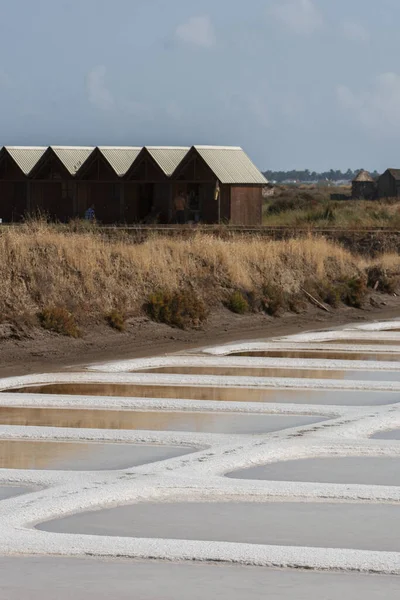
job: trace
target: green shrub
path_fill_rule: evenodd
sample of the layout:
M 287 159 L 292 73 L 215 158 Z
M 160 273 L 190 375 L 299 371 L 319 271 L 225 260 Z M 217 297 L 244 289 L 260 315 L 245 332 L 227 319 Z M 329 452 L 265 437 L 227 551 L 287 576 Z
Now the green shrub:
M 106 320 L 107 322 L 110 326 L 118 331 L 122 332 L 125 330 L 126 326 L 125 317 L 122 313 L 115 309 L 106 315 Z
M 367 284 L 366 280 L 362 277 L 354 277 L 343 283 L 342 288 L 342 292 L 341 297 L 344 303 L 351 307 L 358 308 L 362 308 L 367 292 Z
M 41 326 L 45 329 L 59 334 L 76 338 L 80 336 L 80 332 L 73 315 L 65 308 L 57 306 L 54 306 L 43 309 L 38 315 Z
M 250 307 L 248 301 L 239 290 L 235 290 L 230 296 L 227 303 L 227 308 L 233 312 L 237 314 L 244 314 L 250 311 Z
M 281 287 L 276 285 L 268 284 L 263 287 L 262 292 L 263 297 L 262 300 L 262 308 L 268 315 L 274 316 L 281 310 L 285 308 L 287 303 L 285 295 Z
M 206 319 L 208 315 L 207 309 L 202 299 L 197 296 L 192 290 L 185 290 L 172 292 L 159 290 L 150 295 L 144 307 L 145 311 L 152 320 L 183 329 L 200 326 Z

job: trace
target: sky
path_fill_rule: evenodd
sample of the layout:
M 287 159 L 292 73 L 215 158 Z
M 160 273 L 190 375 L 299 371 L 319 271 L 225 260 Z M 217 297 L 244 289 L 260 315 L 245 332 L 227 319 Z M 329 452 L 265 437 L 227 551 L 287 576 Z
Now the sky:
M 400 67 L 400 0 L 11 0 L 0 0 L 0 145 L 186 145 L 201 144 L 242 146 L 261 170 L 363 168 L 381 171 L 389 167 L 400 168 Z

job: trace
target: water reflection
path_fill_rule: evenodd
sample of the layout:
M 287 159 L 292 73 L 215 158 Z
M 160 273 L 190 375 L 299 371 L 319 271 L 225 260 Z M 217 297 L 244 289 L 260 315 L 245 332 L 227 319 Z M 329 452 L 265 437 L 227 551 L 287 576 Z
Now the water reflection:
M 322 379 L 353 380 L 368 381 L 400 381 L 400 371 L 383 371 L 347 370 L 315 369 L 270 368 L 266 367 L 200 367 L 175 366 L 177 367 L 162 367 L 153 369 L 149 369 L 135 372 L 192 375 L 231 376 L 281 378 L 299 378 Z
M 282 358 L 322 359 L 347 360 L 385 361 L 394 362 L 400 362 L 400 353 L 393 352 L 388 353 L 382 352 L 377 353 L 371 352 L 360 353 L 348 351 L 320 350 L 294 350 L 278 350 L 256 351 L 249 351 L 229 354 L 229 356 L 261 357 Z
M 130 444 L 111 444 L 56 442 L 0 441 L 0 468 L 57 470 L 104 470 L 121 469 L 183 455 L 191 451 L 190 449 L 164 446 L 146 446 Z
M 264 433 L 320 422 L 327 419 L 321 417 L 273 415 L 258 415 L 231 413 L 227 414 L 178 412 L 150 412 L 94 410 L 50 409 L 8 407 L 0 409 L 0 423 L 11 425 L 111 429 L 117 429 L 159 431 L 185 431 L 215 433 L 240 433 L 245 434 Z
M 75 384 L 48 384 L 40 386 L 33 386 L 10 391 L 15 392 L 42 394 L 58 394 L 92 396 L 134 397 L 219 401 L 292 403 L 299 404 L 347 405 L 372 405 L 391 404 L 400 401 L 400 394 L 380 392 L 366 392 L 311 390 L 287 390 L 239 387 L 183 386 L 157 385 L 102 384 Z M 100 411 L 100 413 L 113 414 L 116 420 L 122 418 L 111 411 Z M 34 416 L 36 410 L 40 413 L 40 409 L 31 409 Z M 159 418 L 164 419 L 161 413 Z
M 156 538 L 238 542 L 242 543 L 361 549 L 400 552 L 400 506 L 385 504 L 270 502 L 272 503 L 181 503 L 139 504 L 79 514 L 40 525 L 39 529 L 53 532 L 147 538 Z

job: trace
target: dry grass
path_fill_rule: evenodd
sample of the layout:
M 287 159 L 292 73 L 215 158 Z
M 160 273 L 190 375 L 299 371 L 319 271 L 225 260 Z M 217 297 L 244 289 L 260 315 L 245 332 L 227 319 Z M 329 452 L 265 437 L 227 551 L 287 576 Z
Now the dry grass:
M 50 307 L 59 307 L 73 314 L 79 325 L 89 320 L 102 318 L 116 310 L 127 317 L 141 313 L 151 294 L 161 291 L 171 293 L 190 289 L 208 308 L 226 302 L 236 289 L 262 299 L 265 290 L 273 286 L 278 287 L 288 298 L 298 295 L 302 287 L 311 281 L 319 283 L 348 281 L 365 273 L 369 265 L 366 260 L 354 256 L 339 246 L 322 239 L 314 238 L 274 241 L 257 238 L 248 239 L 238 238 L 223 240 L 200 234 L 188 240 L 154 237 L 141 244 L 134 244 L 128 240 L 105 240 L 97 230 L 76 233 L 41 223 L 32 223 L 25 226 L 3 231 L 0 237 L 0 318 L 16 320 L 23 315 L 38 315 Z M 379 260 L 392 270 L 400 268 L 400 256 L 388 256 Z
M 400 203 L 398 198 L 370 201 L 349 199 L 345 200 L 331 200 L 331 194 L 351 193 L 339 188 L 312 188 L 305 189 L 301 186 L 285 187 L 281 186 L 276 189 L 275 195 L 266 201 L 263 208 L 263 224 L 272 227 L 286 227 L 311 229 L 316 228 L 363 229 L 383 228 L 392 229 L 400 229 Z

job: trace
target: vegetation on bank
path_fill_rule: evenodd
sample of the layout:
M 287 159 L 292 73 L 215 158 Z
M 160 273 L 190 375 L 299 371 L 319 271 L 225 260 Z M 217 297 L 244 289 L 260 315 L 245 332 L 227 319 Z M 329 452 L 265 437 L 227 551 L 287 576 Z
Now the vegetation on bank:
M 394 199 L 369 201 L 350 199 L 350 188 L 328 188 L 312 186 L 281 186 L 274 189 L 274 196 L 268 198 L 263 207 L 263 224 L 272 227 L 286 227 L 310 229 L 315 228 L 364 229 L 383 228 L 400 229 L 400 202 L 398 198 Z M 345 197 L 349 199 L 335 200 L 330 199 L 332 194 Z
M 201 327 L 211 312 L 222 305 L 236 313 L 263 312 L 274 316 L 286 311 L 301 312 L 310 300 L 336 307 L 342 303 L 360 308 L 367 297 L 368 287 L 391 293 L 397 291 L 400 256 L 388 254 L 372 261 L 352 254 L 338 245 L 316 237 L 278 241 L 236 236 L 223 239 L 196 233 L 189 239 L 154 236 L 139 244 L 127 237 L 113 239 L 107 238 L 97 229 L 76 232 L 40 222 L 34 222 L 20 227 L 3 230 L 0 236 L 0 321 L 13 323 L 22 331 L 39 326 L 54 332 L 76 337 L 91 323 L 105 322 L 118 331 L 123 331 L 129 318 L 145 314 L 155 321 L 182 328 Z

